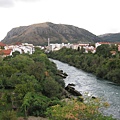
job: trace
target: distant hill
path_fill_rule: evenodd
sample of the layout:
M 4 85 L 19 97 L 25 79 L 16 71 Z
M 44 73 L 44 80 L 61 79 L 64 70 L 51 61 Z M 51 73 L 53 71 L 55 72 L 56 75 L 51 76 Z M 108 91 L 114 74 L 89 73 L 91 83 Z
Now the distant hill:
M 97 37 L 99 37 L 103 40 L 101 41 L 110 42 L 120 42 L 120 33 L 110 33 L 108 34 L 104 34 Z
M 50 42 L 53 43 L 63 43 L 61 42 L 68 43 L 85 43 L 87 42 L 92 43 L 96 42 L 101 41 L 101 38 L 100 38 L 95 35 L 84 29 L 80 28 L 70 25 L 60 24 L 56 24 L 48 22 L 45 23 L 35 24 L 28 26 L 23 26 L 15 28 L 14 28 L 8 32 L 6 37 L 2 40 L 3 43 L 8 44 L 12 44 L 18 42 L 24 42 L 31 43 L 35 45 L 47 45 L 48 38 L 50 38 Z

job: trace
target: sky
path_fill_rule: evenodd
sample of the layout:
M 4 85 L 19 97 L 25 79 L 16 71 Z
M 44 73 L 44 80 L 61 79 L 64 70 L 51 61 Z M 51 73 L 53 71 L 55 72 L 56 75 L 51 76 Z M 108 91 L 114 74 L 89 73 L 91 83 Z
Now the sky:
M 41 23 L 46 22 L 51 22 L 57 24 L 64 24 L 73 25 L 77 27 L 86 29 L 87 30 L 96 35 L 99 35 L 109 33 L 116 33 L 120 32 L 120 5 L 120 0 L 0 0 L 0 40 L 4 39 L 4 38 L 11 29 L 16 27 L 23 26 L 27 26 L 33 24 Z

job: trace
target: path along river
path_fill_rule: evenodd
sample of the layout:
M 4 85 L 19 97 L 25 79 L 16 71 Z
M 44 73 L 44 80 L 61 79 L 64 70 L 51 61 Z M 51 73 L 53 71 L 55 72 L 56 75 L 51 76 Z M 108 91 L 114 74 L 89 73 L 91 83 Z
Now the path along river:
M 62 70 L 69 75 L 68 76 L 66 79 L 64 79 L 66 85 L 70 83 L 74 83 L 76 85 L 75 88 L 75 89 L 79 91 L 83 94 L 87 92 L 88 92 L 89 95 L 92 95 L 97 97 L 104 98 L 110 105 L 110 107 L 105 110 L 104 109 L 104 114 L 107 115 L 113 115 L 113 117 L 118 118 L 116 119 L 120 120 L 120 86 L 118 86 L 115 84 L 111 82 L 101 79 L 98 78 L 92 74 L 85 72 L 72 66 L 69 66 L 68 64 L 60 62 L 61 61 L 50 59 L 51 60 L 56 64 L 58 69 Z

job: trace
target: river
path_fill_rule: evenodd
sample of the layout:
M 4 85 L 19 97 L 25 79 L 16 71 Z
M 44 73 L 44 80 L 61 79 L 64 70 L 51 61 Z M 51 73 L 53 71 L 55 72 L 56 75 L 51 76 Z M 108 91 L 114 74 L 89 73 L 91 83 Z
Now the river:
M 92 74 L 88 73 L 76 68 L 65 63 L 61 62 L 57 60 L 49 59 L 51 60 L 56 64 L 58 69 L 62 70 L 69 75 L 68 76 L 68 77 L 64 79 L 66 85 L 68 85 L 70 83 L 74 83 L 76 85 L 75 88 L 75 89 L 79 91 L 83 94 L 87 92 L 89 96 L 90 95 L 92 95 L 93 96 L 102 98 L 107 101 L 110 105 L 110 107 L 104 110 L 103 113 L 106 115 L 113 115 L 114 118 L 117 118 L 117 120 L 120 120 L 120 86 L 118 86 L 115 84 L 111 82 L 101 79 L 98 78 Z

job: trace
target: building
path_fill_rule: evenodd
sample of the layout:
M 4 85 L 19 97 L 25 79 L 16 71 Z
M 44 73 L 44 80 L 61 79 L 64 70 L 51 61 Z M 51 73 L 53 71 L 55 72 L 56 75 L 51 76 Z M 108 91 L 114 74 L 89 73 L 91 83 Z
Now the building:
M 16 51 L 20 52 L 20 54 L 26 53 L 31 54 L 33 54 L 35 50 L 33 44 L 23 43 L 21 43 L 13 45 L 6 45 L 1 42 L 0 43 L 0 56 L 1 54 L 3 58 L 4 57 L 12 55 L 12 53 Z
M 110 45 L 112 43 L 108 42 L 98 42 L 96 43 L 95 44 L 95 48 L 96 48 L 101 45 L 105 44 Z
M 4 43 L 0 42 L 0 49 L 4 49 L 4 48 L 6 45 Z
M 0 56 L 5 57 L 13 55 L 12 54 L 12 50 L 8 49 L 9 50 L 0 50 Z

